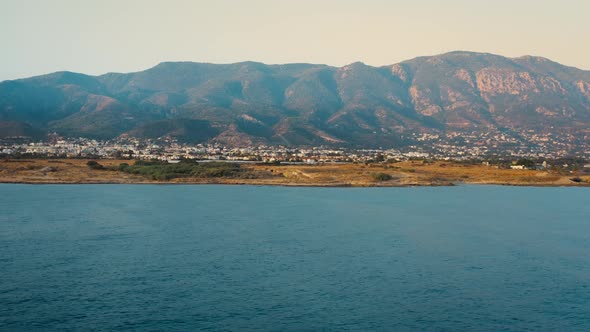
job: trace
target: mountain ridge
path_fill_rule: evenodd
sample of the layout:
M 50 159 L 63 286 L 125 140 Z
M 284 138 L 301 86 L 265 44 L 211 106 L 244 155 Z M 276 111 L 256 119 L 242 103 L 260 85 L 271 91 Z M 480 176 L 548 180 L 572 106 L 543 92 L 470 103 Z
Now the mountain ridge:
M 149 138 L 168 136 L 192 143 L 215 142 L 231 145 L 266 144 L 306 145 L 396 146 L 416 143 L 415 137 L 420 134 L 447 135 L 451 133 L 513 133 L 516 138 L 531 130 L 547 135 L 555 132 L 585 136 L 590 123 L 590 71 L 566 66 L 542 57 L 528 56 L 509 58 L 489 53 L 455 51 L 434 56 L 423 56 L 390 65 L 376 67 L 357 62 L 342 67 L 301 63 L 268 65 L 251 61 L 223 64 L 188 62 L 164 62 L 143 71 L 128 73 L 111 73 L 95 76 L 65 71 L 21 79 L 0 82 L 0 122 L 23 123 L 38 130 L 53 131 L 64 136 L 78 136 L 103 139 L 112 139 L 122 135 Z

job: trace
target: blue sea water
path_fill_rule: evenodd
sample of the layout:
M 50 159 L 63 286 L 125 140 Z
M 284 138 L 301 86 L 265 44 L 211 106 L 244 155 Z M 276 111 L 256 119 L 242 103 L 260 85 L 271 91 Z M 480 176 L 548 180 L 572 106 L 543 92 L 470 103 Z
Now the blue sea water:
M 590 188 L 535 188 L 480 186 L 419 188 L 298 188 L 243 186 L 61 185 L 0 185 L 0 331 L 9 331 L 361 331 L 431 330 L 436 331 L 589 331 L 590 326 Z

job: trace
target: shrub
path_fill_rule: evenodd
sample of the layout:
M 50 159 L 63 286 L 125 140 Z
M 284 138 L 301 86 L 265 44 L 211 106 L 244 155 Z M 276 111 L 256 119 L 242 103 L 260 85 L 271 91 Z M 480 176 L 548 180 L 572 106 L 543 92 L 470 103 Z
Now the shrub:
M 388 174 L 384 173 L 375 173 L 374 175 L 373 173 L 373 178 L 377 181 L 388 181 L 392 179 L 392 176 Z
M 197 178 L 252 178 L 267 177 L 272 175 L 263 172 L 252 171 L 241 168 L 239 164 L 220 162 L 216 162 L 198 163 L 185 161 L 175 164 L 170 164 L 166 162 L 156 161 L 136 161 L 134 165 L 120 164 L 118 170 L 126 173 L 140 175 L 156 180 L 170 180 L 176 178 L 186 178 L 190 177 Z
M 87 162 L 87 166 L 92 169 L 97 170 L 104 170 L 105 168 L 105 167 L 96 161 L 92 160 Z

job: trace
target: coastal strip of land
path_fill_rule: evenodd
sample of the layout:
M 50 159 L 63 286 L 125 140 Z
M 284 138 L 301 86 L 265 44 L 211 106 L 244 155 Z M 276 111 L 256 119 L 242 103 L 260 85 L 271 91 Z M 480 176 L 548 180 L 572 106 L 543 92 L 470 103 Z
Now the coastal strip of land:
M 485 165 L 438 161 L 406 161 L 394 163 L 359 164 L 332 164 L 298 165 L 212 163 L 198 163 L 193 161 L 173 164 L 127 160 L 41 159 L 7 159 L 0 161 L 0 183 L 60 184 L 227 184 L 336 187 L 392 187 L 415 186 L 446 186 L 460 184 L 481 184 L 531 186 L 590 186 L 590 174 L 547 170 L 522 170 L 506 169 Z

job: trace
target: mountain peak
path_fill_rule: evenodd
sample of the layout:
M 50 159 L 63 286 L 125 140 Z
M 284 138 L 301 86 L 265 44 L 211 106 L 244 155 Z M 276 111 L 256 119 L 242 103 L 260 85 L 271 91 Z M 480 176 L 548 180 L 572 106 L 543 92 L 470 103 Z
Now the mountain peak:
M 513 59 L 488 53 L 456 51 L 432 56 L 420 57 L 390 66 L 374 67 L 358 61 L 339 68 L 324 65 L 304 64 L 280 64 L 272 65 L 251 61 L 228 64 L 215 64 L 183 61 L 163 62 L 147 70 L 125 74 L 109 74 L 96 77 L 67 72 L 61 72 L 18 81 L 14 84 L 0 84 L 0 121 L 15 121 L 42 130 L 54 131 L 65 136 L 81 136 L 109 139 L 124 134 L 146 137 L 152 135 L 170 135 L 183 139 L 235 143 L 260 142 L 271 144 L 317 145 L 338 143 L 359 146 L 393 146 L 423 134 L 442 135 L 455 132 L 493 135 L 498 132 L 515 133 L 514 139 L 525 137 L 530 130 L 540 133 L 567 133 L 574 137 L 588 137 L 582 132 L 590 126 L 590 73 L 558 64 L 544 58 L 528 56 Z
M 514 58 L 514 59 L 519 60 L 523 60 L 535 62 L 554 62 L 547 58 L 538 56 L 527 55 L 523 55 L 525 56 L 522 56 Z

